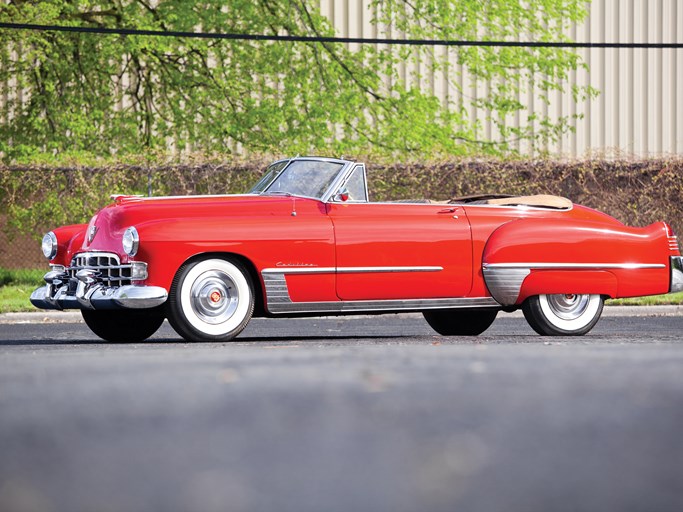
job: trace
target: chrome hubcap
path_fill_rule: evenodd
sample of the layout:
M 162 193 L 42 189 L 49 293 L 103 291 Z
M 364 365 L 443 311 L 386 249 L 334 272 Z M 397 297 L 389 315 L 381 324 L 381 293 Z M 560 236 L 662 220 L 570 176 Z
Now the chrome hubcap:
M 554 314 L 559 318 L 566 320 L 574 320 L 580 317 L 586 310 L 590 301 L 590 295 L 562 294 L 558 294 L 556 295 L 548 295 L 547 297 L 548 305 Z
M 205 272 L 199 275 L 192 285 L 191 292 L 191 303 L 194 313 L 203 321 L 210 324 L 218 324 L 227 321 L 236 311 L 239 301 L 236 285 L 228 274 L 214 270 Z

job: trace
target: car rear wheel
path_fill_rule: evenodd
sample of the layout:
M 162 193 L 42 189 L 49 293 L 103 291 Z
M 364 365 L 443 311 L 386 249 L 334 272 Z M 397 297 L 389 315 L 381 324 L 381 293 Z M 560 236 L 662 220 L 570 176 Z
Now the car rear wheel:
M 603 296 L 598 295 L 576 294 L 554 294 L 552 295 L 542 295 L 529 297 L 524 303 L 522 308 L 525 317 L 530 326 L 539 334 L 553 336 L 569 336 L 586 334 L 596 325 L 602 313 L 604 302 Z
M 498 310 L 453 309 L 447 310 L 432 310 L 423 312 L 423 316 L 432 328 L 440 334 L 448 336 L 453 335 L 473 336 L 481 334 L 492 324 L 496 317 Z
M 152 336 L 162 324 L 164 319 L 163 308 L 155 308 L 151 309 L 125 310 L 82 310 L 82 316 L 87 326 L 99 337 L 110 342 L 140 342 Z
M 188 341 L 228 341 L 233 339 L 244 329 L 251 318 L 254 308 L 254 289 L 249 273 L 239 261 L 215 258 L 210 258 L 187 263 L 180 268 L 174 279 L 167 303 L 169 321 L 175 330 Z

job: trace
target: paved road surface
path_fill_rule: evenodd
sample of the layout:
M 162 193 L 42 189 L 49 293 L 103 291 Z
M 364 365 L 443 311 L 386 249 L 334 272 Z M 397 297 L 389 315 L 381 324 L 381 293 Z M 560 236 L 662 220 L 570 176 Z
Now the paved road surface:
M 82 324 L 0 324 L 0 511 L 281 511 L 506 511 L 683 511 L 683 317 L 605 317 L 590 335 L 577 339 L 537 337 L 522 319 L 501 317 L 483 337 L 447 338 L 436 336 L 418 316 L 403 315 L 372 318 L 254 320 L 235 344 L 185 344 L 166 324 L 150 344 L 110 345 L 98 342 Z

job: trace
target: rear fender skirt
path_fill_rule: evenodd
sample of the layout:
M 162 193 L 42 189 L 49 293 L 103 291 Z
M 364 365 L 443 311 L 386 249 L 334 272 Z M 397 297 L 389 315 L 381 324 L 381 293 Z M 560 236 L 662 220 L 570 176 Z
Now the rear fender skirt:
M 528 263 L 483 264 L 483 273 L 486 284 L 492 296 L 502 305 L 509 306 L 522 303 L 524 299 L 532 295 L 561 293 L 590 294 L 599 294 L 614 298 L 660 294 L 667 292 L 668 284 L 667 265 L 657 263 L 604 263 L 582 264 L 554 263 Z
M 530 296 L 545 294 L 598 294 L 612 298 L 617 296 L 618 290 L 618 284 L 616 276 L 611 271 L 585 271 L 557 270 L 534 270 L 527 276 L 522 285 L 516 302 L 520 303 Z

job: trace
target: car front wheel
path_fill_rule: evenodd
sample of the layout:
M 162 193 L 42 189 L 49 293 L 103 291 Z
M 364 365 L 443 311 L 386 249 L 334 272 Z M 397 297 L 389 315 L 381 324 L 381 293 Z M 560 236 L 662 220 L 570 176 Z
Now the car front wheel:
M 164 319 L 163 308 L 155 308 L 151 309 L 125 310 L 82 310 L 82 316 L 87 326 L 98 336 L 109 342 L 127 342 L 131 343 L 143 341 L 153 335 L 162 324 Z
M 432 328 L 440 334 L 448 336 L 474 336 L 483 333 L 493 323 L 499 310 L 447 309 L 445 310 L 438 310 L 424 311 L 423 316 Z
M 541 295 L 529 297 L 523 304 L 522 310 L 529 325 L 539 334 L 551 336 L 571 336 L 587 334 L 596 324 L 602 313 L 604 301 L 603 297 L 599 295 L 577 294 L 554 294 L 550 295 Z
M 179 270 L 174 279 L 167 304 L 169 321 L 174 329 L 184 338 L 189 341 L 228 341 L 233 339 L 245 328 L 253 313 L 254 307 L 254 292 L 252 281 L 248 272 L 239 261 L 215 258 L 209 258 L 184 264 Z

